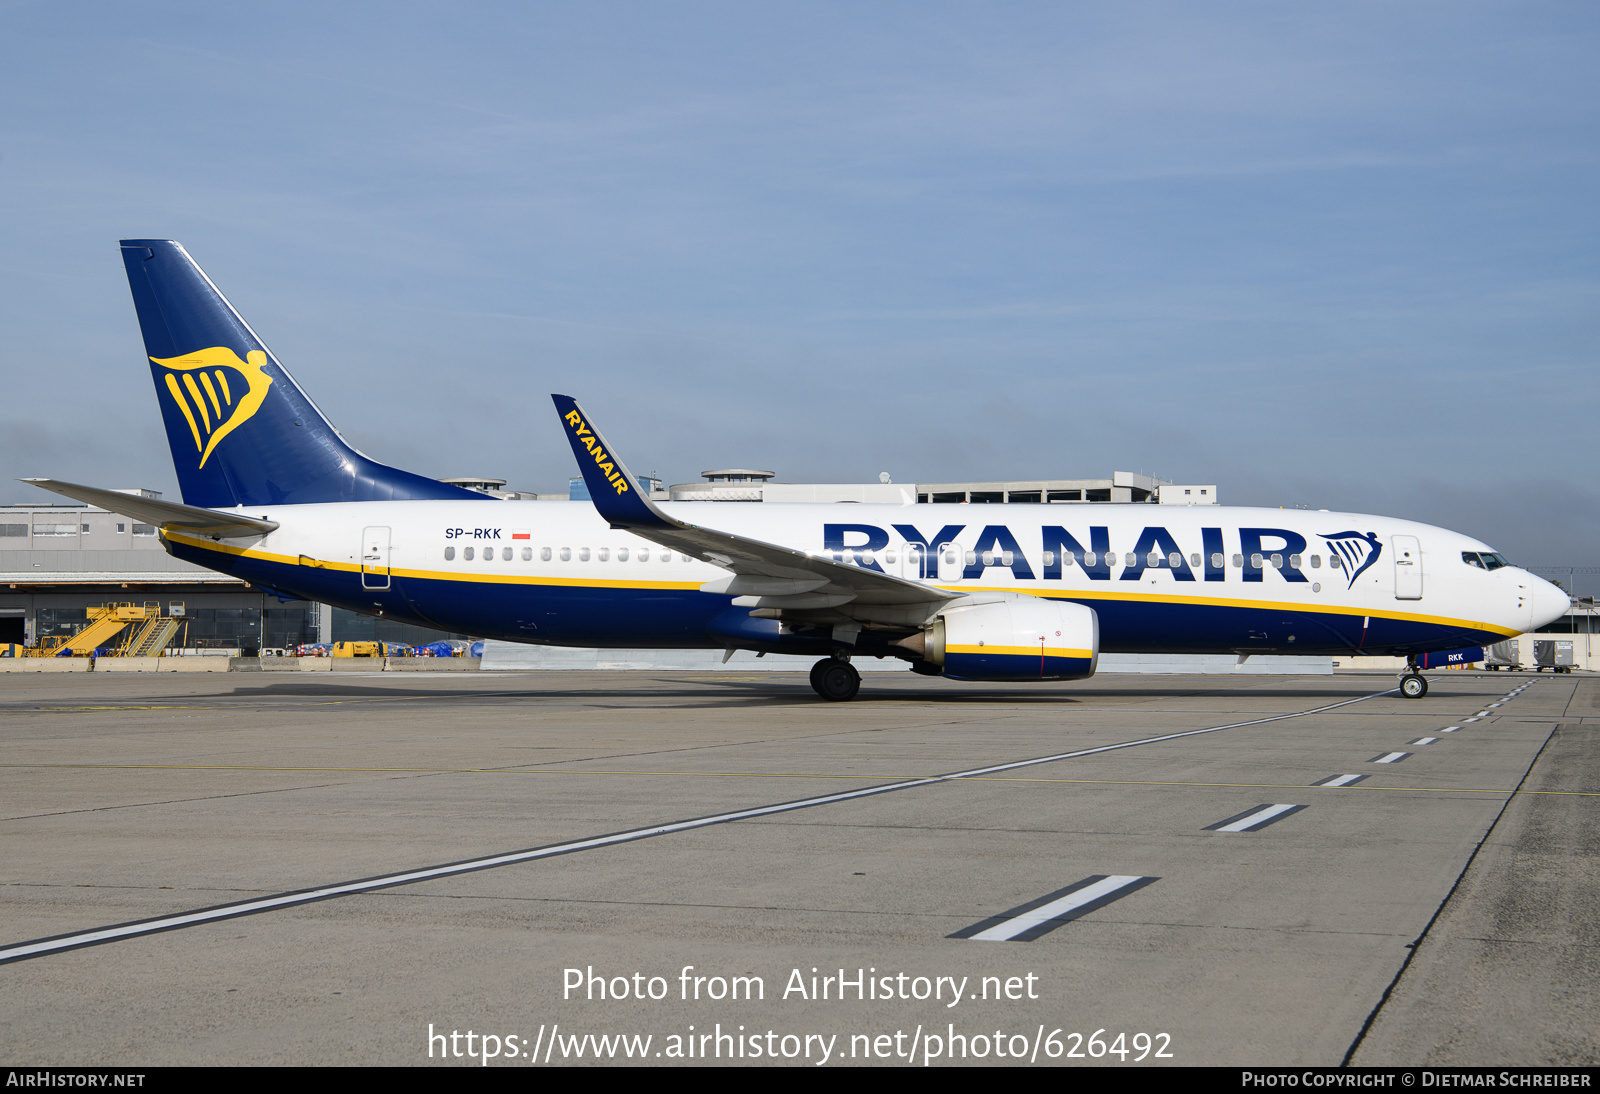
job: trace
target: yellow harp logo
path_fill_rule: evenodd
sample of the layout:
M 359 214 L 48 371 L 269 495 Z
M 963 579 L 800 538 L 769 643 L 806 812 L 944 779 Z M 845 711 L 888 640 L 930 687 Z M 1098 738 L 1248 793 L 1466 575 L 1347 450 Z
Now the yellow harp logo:
M 151 360 L 169 370 L 165 375 L 165 384 L 189 424 L 200 458 L 198 467 L 203 468 L 211 453 L 223 438 L 254 415 L 263 403 L 273 379 L 264 373 L 266 354 L 259 350 L 249 351 L 245 362 L 229 347 L 212 347 L 175 358 Z

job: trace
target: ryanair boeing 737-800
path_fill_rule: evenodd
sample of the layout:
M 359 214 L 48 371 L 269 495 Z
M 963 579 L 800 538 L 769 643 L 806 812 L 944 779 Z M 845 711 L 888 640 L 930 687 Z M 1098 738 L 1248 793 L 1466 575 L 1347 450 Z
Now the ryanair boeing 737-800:
M 525 643 L 595 647 L 720 648 L 816 656 L 811 686 L 827 700 L 851 699 L 860 687 L 852 657 L 896 657 L 917 673 L 978 681 L 1073 680 L 1093 675 L 1099 653 L 1380 654 L 1408 657 L 1400 693 L 1415 698 L 1427 693 L 1418 657 L 1492 643 L 1553 621 L 1568 609 L 1568 596 L 1467 535 L 1402 520 L 1322 511 L 1083 504 L 1068 506 L 654 504 L 573 398 L 553 397 L 594 503 L 504 501 L 378 463 L 351 448 L 180 245 L 168 240 L 128 240 L 121 247 L 184 501 L 181 505 L 46 479 L 25 481 L 157 525 L 169 553 L 278 593 L 429 627 Z

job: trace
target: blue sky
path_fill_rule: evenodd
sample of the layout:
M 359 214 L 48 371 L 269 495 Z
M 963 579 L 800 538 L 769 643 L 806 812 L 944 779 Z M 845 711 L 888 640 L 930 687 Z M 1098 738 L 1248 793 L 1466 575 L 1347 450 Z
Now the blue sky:
M 1582 4 L 983 4 L 427 4 L 266 5 L 0 3 L 1 318 L 5 331 L 0 471 L 176 491 L 115 240 L 146 236 L 180 239 L 351 441 L 373 456 L 429 475 L 495 474 L 522 488 L 559 490 L 573 471 L 547 393 L 578 396 L 635 468 L 685 482 L 711 466 L 762 466 L 796 482 L 1100 476 L 1118 468 L 1219 485 L 1224 502 L 1384 512 L 1459 528 L 1531 564 L 1599 564 L 1600 490 L 1590 469 L 1597 388 L 1600 14 Z

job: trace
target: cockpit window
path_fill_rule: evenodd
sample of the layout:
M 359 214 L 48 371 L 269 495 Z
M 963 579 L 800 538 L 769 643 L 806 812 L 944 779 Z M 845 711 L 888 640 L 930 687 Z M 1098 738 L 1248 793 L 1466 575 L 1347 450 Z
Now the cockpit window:
M 1510 565 L 1508 561 L 1502 556 L 1496 553 L 1486 553 L 1481 554 L 1485 567 L 1489 570 L 1493 570 Z
M 1483 561 L 1477 553 L 1464 551 L 1461 556 L 1464 563 L 1481 569 L 1485 568 Z

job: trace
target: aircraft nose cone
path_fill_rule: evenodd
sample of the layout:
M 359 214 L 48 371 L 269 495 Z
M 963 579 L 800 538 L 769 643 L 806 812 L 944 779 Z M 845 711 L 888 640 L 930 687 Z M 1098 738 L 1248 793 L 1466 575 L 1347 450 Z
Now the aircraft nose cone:
M 1571 604 L 1570 598 L 1567 592 L 1547 581 L 1530 575 L 1529 583 L 1532 606 L 1532 615 L 1530 631 L 1535 631 L 1539 628 L 1560 618 L 1567 613 Z

